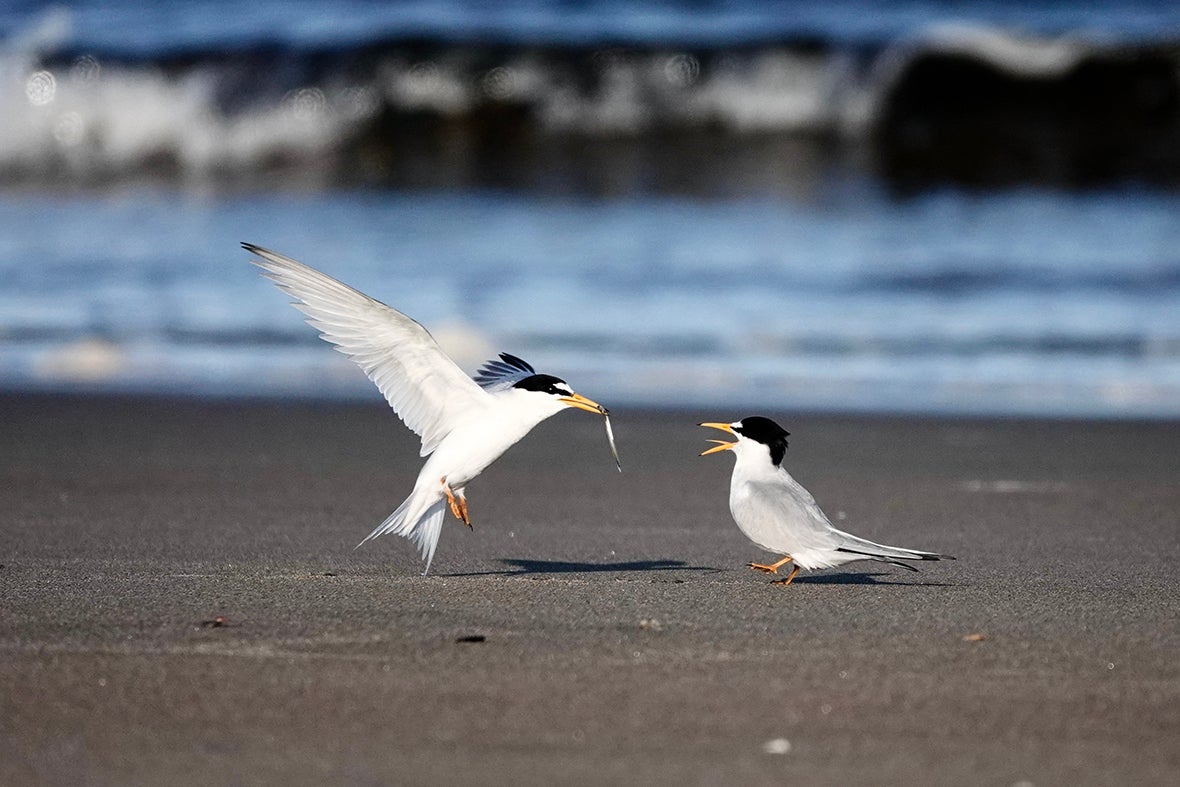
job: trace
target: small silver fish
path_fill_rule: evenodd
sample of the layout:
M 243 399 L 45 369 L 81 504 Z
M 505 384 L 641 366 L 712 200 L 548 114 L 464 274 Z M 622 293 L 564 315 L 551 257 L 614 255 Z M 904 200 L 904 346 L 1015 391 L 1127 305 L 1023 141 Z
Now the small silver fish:
M 603 414 L 605 427 L 612 456 L 619 471 L 622 472 L 621 464 L 619 458 L 608 413 L 604 411 Z

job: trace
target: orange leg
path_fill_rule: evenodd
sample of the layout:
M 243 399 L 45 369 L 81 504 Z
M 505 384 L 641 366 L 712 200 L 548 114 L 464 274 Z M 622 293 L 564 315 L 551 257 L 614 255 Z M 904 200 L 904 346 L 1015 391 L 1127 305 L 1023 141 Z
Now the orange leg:
M 768 566 L 751 562 L 747 567 L 769 574 L 777 574 L 780 567 L 792 561 L 792 557 L 788 555 L 780 560 Z
M 777 579 L 772 581 L 771 584 L 781 585 L 786 586 L 790 584 L 798 572 L 799 570 L 799 566 L 795 565 L 789 575 L 786 579 Z
M 461 491 L 457 496 L 447 484 L 445 476 L 440 480 L 443 490 L 446 495 L 450 509 L 453 515 L 469 527 L 469 529 L 473 529 L 468 514 L 467 503 Z

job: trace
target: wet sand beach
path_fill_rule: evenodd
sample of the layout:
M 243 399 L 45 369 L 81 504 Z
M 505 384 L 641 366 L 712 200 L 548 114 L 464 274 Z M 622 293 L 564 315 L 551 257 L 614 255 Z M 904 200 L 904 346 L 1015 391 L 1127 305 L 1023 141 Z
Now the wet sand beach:
M 711 435 L 694 423 L 754 414 L 727 410 L 614 412 L 624 474 L 612 466 L 600 419 L 570 411 L 544 424 L 467 489 L 475 531 L 448 519 L 430 577 L 407 540 L 389 537 L 352 549 L 407 493 L 419 466 L 416 440 L 384 405 L 0 396 L 0 784 L 785 784 L 1166 784 L 1180 772 L 1180 592 L 1173 572 L 1180 548 L 1180 424 L 846 417 L 766 411 L 793 432 L 786 463 L 839 527 L 883 543 L 954 554 L 958 561 L 922 564 L 920 574 L 873 562 L 801 574 L 790 587 L 776 587 L 744 565 L 766 557 L 737 531 L 726 506 L 731 456 L 697 457 Z

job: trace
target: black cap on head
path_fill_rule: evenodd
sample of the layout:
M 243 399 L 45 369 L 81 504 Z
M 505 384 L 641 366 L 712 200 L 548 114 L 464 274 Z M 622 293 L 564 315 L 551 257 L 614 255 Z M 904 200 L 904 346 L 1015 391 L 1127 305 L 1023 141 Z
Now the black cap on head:
M 552 375 L 544 374 L 534 374 L 518 381 L 512 387 L 524 390 L 540 392 L 555 395 L 568 396 L 570 392 L 568 384 L 563 380 Z
M 769 446 L 772 463 L 777 466 L 782 463 L 788 443 L 787 438 L 789 433 L 775 422 L 768 418 L 760 416 L 742 418 L 739 425 L 734 427 L 734 431 L 740 435 Z

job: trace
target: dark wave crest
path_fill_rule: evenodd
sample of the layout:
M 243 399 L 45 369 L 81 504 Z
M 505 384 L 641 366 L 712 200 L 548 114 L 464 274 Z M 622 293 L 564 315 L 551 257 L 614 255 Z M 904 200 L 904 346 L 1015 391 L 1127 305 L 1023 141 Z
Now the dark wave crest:
M 254 184 L 279 175 L 298 184 L 524 187 L 596 192 L 808 189 L 834 167 L 866 168 L 900 185 L 950 182 L 985 185 L 1034 181 L 1073 185 L 1135 180 L 1173 184 L 1180 178 L 1180 57 L 1176 46 L 1154 41 L 1120 44 L 1085 36 L 1028 37 L 985 26 L 941 26 L 898 38 L 866 42 L 795 33 L 777 38 L 748 36 L 740 43 L 656 43 L 598 37 L 592 42 L 536 43 L 379 33 L 357 40 L 255 39 L 146 52 L 112 46 L 11 46 L 0 52 L 0 70 L 15 76 L 0 93 L 12 113 L 0 130 L 0 182 L 103 181 L 148 178 Z

